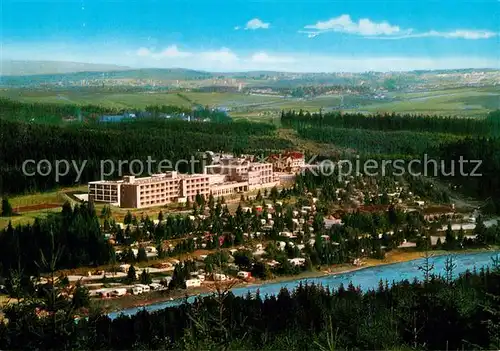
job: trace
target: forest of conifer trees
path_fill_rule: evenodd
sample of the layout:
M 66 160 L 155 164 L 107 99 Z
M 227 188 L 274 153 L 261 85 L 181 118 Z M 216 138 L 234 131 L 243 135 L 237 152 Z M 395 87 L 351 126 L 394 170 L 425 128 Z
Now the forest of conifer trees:
M 223 293 L 178 306 L 150 313 L 144 311 L 132 316 L 122 316 L 112 320 L 104 315 L 92 315 L 75 323 L 69 307 L 46 317 L 37 317 L 29 300 L 12 306 L 4 312 L 9 323 L 0 323 L 0 342 L 6 349 L 78 349 L 121 350 L 125 349 L 194 350 L 273 350 L 393 349 L 424 350 L 499 349 L 499 333 L 498 300 L 500 292 L 500 278 L 498 267 L 466 273 L 455 280 L 449 278 L 453 273 L 453 261 L 444 276 L 435 276 L 430 267 L 427 281 L 380 282 L 378 289 L 362 292 L 353 285 L 332 290 L 313 285 L 300 285 L 293 293 L 283 288 L 277 296 L 256 296 L 236 297 L 230 293 Z
M 46 190 L 59 186 L 74 185 L 77 178 L 74 168 L 57 183 L 53 174 L 49 176 L 41 176 L 38 172 L 33 176 L 28 176 L 23 172 L 22 165 L 27 160 L 47 160 L 53 164 L 58 160 L 73 160 L 79 164 L 87 162 L 78 184 L 100 179 L 100 161 L 109 159 L 116 165 L 119 160 L 141 160 L 145 162 L 149 156 L 158 163 L 162 160 L 169 160 L 173 165 L 178 160 L 189 160 L 193 157 L 201 158 L 200 152 L 208 150 L 238 153 L 250 153 L 259 154 L 291 148 L 290 141 L 276 137 L 276 127 L 266 124 L 242 122 L 207 123 L 149 119 L 117 123 L 54 125 L 12 121 L 0 119 L 0 152 L 3 156 L 0 160 L 1 175 L 0 180 L 0 189 L 2 193 L 11 194 Z M 183 172 L 191 171 L 185 164 L 180 164 L 178 171 Z M 116 173 L 109 178 L 117 178 L 119 169 L 115 169 Z

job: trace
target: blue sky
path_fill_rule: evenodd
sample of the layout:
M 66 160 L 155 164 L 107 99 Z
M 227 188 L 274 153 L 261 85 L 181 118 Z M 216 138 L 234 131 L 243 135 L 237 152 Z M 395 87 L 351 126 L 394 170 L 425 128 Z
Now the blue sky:
M 175 67 L 219 71 L 264 70 L 307 71 L 344 71 L 432 69 L 478 67 L 500 68 L 500 0 L 442 0 L 438 1 L 418 0 L 329 0 L 265 0 L 255 1 L 229 0 L 225 1 L 159 0 L 40 0 L 36 1 L 0 0 L 1 12 L 0 31 L 2 59 L 42 60 L 56 60 L 95 63 L 110 63 L 136 67 Z

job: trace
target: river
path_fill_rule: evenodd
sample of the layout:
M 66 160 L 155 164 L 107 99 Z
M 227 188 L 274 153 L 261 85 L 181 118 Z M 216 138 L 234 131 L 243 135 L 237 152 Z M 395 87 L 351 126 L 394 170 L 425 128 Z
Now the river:
M 325 287 L 338 288 L 342 283 L 346 287 L 351 281 L 355 286 L 359 286 L 364 290 L 372 288 L 377 288 L 380 280 L 387 281 L 390 283 L 406 279 L 410 281 L 415 278 L 422 279 L 422 272 L 417 269 L 422 265 L 423 259 L 417 260 L 365 268 L 351 272 L 325 276 L 314 278 L 302 279 L 286 282 L 272 283 L 247 287 L 236 288 L 231 291 L 237 296 L 245 296 L 249 292 L 254 295 L 258 289 L 261 296 L 270 295 L 277 295 L 282 287 L 292 290 L 301 283 L 309 283 L 320 284 Z M 474 267 L 479 268 L 492 264 L 492 259 L 498 252 L 484 252 L 480 253 L 474 253 L 458 254 L 454 255 L 456 266 L 454 273 L 455 277 L 467 270 L 472 270 Z M 115 318 L 120 314 L 133 315 L 143 309 L 150 311 L 155 311 L 180 304 L 184 300 L 176 300 L 172 301 L 167 301 L 146 306 L 127 309 L 109 314 L 109 318 Z M 444 275 L 444 271 L 446 255 L 441 255 L 430 258 L 434 268 L 433 273 Z M 195 297 L 194 295 L 187 300 L 191 303 Z

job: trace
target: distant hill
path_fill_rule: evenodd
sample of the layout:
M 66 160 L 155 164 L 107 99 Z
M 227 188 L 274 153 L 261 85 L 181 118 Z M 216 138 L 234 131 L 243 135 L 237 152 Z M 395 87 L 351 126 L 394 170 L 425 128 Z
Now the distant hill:
M 77 72 L 90 72 L 107 71 L 126 70 L 131 68 L 124 66 L 102 64 L 94 64 L 74 62 L 44 61 L 27 61 L 3 60 L 0 63 L 0 76 L 22 76 L 31 75 L 54 74 L 63 74 Z
M 154 80 L 159 81 L 210 79 L 215 76 L 211 73 L 185 69 L 132 69 L 125 67 L 125 69 L 118 66 L 109 66 L 108 70 L 84 71 L 80 71 L 61 73 L 22 74 L 12 75 L 7 74 L 0 77 L 0 85 L 7 86 L 20 86 L 46 84 L 55 84 L 73 81 L 81 81 L 85 80 L 90 81 L 95 80 L 110 79 L 123 80 L 127 79 L 136 80 Z M 100 66 L 96 65 L 96 69 Z
M 474 69 L 427 71 L 394 72 L 336 73 L 293 73 L 270 71 L 231 72 L 210 72 L 178 68 L 148 68 L 138 69 L 114 65 L 48 61 L 0 61 L 0 86 L 9 88 L 36 87 L 63 87 L 98 86 L 102 84 L 108 86 L 149 86 L 151 82 L 156 86 L 174 86 L 176 80 L 181 81 L 191 81 L 204 80 L 203 85 L 208 86 L 226 85 L 220 81 L 228 78 L 237 79 L 244 82 L 247 87 L 264 87 L 281 88 L 311 85 L 352 85 L 381 86 L 386 87 L 388 83 L 400 89 L 425 83 L 440 84 L 444 78 L 437 76 L 441 73 L 460 74 L 478 72 L 491 73 L 488 82 L 481 81 L 482 84 L 494 82 L 498 70 L 478 70 Z M 450 77 L 457 82 L 465 77 Z M 194 82 L 193 86 L 197 86 L 198 82 Z

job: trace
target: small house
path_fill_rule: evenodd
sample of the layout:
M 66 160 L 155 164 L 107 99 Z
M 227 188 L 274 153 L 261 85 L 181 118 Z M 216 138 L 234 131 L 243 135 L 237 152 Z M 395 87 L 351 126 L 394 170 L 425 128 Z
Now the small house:
M 213 280 L 216 281 L 225 281 L 227 280 L 227 276 L 225 274 L 215 273 L 213 275 Z
M 194 279 L 189 279 L 185 281 L 186 285 L 187 288 L 196 287 L 200 287 L 201 285 L 201 280 L 196 278 L 192 278 Z
M 305 258 L 295 258 L 291 259 L 288 259 L 288 260 L 292 265 L 297 266 L 301 266 L 305 264 Z
M 237 273 L 237 277 L 243 279 L 249 279 L 251 277 L 251 273 L 246 271 L 240 271 Z
M 277 261 L 273 260 L 269 261 L 267 263 L 268 266 L 273 267 L 280 265 L 281 264 Z

